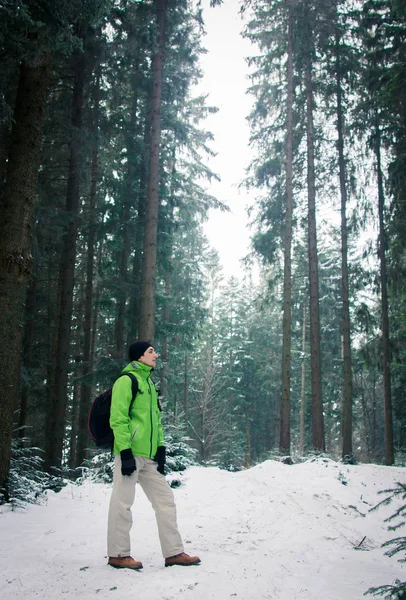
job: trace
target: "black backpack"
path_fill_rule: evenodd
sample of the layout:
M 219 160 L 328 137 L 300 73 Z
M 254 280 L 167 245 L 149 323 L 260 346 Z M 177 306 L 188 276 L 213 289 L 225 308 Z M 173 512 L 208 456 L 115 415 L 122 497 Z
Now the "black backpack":
M 114 439 L 114 435 L 109 423 L 112 395 L 112 388 L 110 387 L 94 399 L 90 408 L 88 416 L 88 432 L 98 448 L 109 450 L 113 451 Z M 132 398 L 129 407 L 129 414 L 130 414 L 135 398 L 138 392 L 138 383 L 136 378 L 133 374 L 127 373 L 121 376 L 129 376 L 132 382 Z

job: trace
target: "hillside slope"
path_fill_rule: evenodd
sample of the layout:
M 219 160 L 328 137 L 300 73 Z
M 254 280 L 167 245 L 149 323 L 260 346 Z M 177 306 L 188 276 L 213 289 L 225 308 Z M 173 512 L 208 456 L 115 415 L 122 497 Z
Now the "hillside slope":
M 396 481 L 405 482 L 406 469 L 372 465 L 346 466 L 327 459 L 317 459 L 291 466 L 274 461 L 267 461 L 247 471 L 231 473 L 212 468 L 194 467 L 181 474 L 182 485 L 175 492 L 178 509 L 178 520 L 186 551 L 201 556 L 202 565 L 186 568 L 178 567 L 164 568 L 152 509 L 139 487 L 134 505 L 133 556 L 143 561 L 144 568 L 142 572 L 118 571 L 106 566 L 105 547 L 106 520 L 110 491 L 110 486 L 88 482 L 81 486 L 69 485 L 57 494 L 50 492 L 44 504 L 14 511 L 0 506 L 0 567 L 1 597 L 5 600 L 20 598 L 48 600 L 59 598 L 142 600 L 225 600 L 232 598 L 243 600 L 361 600 L 367 588 L 406 579 L 404 568 L 393 558 L 386 557 L 380 544 L 396 535 L 388 531 L 384 519 L 395 511 L 395 504 L 370 513 L 370 508 L 383 498 L 377 492 L 392 487 Z

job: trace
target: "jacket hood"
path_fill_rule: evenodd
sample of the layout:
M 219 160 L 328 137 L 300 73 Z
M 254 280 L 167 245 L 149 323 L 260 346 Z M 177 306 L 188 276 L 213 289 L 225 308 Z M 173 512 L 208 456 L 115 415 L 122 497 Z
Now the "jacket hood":
M 122 374 L 129 373 L 137 373 L 146 378 L 150 375 L 153 370 L 154 369 L 150 366 L 146 365 L 137 361 L 133 361 L 126 365 L 126 367 L 122 370 Z

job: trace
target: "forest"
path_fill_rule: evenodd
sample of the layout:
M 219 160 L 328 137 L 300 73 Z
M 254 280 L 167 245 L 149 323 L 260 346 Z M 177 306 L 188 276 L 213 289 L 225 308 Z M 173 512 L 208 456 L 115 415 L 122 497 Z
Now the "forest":
M 274 456 L 290 461 L 316 453 L 346 461 L 404 465 L 406 457 L 406 4 L 401 0 L 214 0 L 206 8 L 215 11 L 228 2 L 239 4 L 242 33 L 251 43 L 248 90 L 253 102 L 249 120 L 253 159 L 241 181 L 253 200 L 247 215 L 253 234 L 242 277 L 224 277 L 218 255 L 202 231 L 210 209 L 229 210 L 210 191 L 210 182 L 222 177 L 210 169 L 210 158 L 216 153 L 215 138 L 205 125 L 206 116 L 217 111 L 206 94 L 198 95 L 205 30 L 201 1 L 193 0 L 0 0 L 0 430 L 0 504 L 15 496 L 16 473 L 23 463 L 28 480 L 35 472 L 74 479 L 85 465 L 99 463 L 87 431 L 88 410 L 95 395 L 112 384 L 127 361 L 127 347 L 135 339 L 149 339 L 160 355 L 154 379 L 159 387 L 171 469 L 193 462 L 234 470 L 247 468 Z

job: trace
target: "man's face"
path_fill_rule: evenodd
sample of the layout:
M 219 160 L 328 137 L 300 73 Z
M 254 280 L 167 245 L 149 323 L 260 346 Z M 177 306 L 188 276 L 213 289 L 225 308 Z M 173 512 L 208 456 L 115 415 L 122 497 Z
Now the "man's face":
M 158 354 L 157 354 L 152 346 L 150 346 L 138 360 L 140 362 L 146 365 L 151 367 L 155 367 L 157 358 L 158 358 Z

